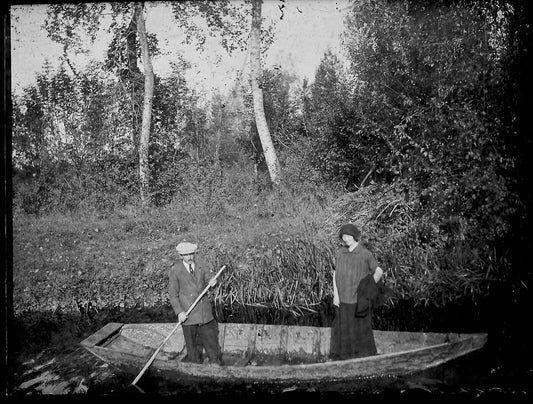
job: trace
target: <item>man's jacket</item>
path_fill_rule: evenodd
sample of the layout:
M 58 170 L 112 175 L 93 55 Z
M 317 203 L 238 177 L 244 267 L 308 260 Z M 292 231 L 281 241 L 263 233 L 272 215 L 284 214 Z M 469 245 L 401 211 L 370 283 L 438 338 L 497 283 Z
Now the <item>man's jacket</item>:
M 169 285 L 168 290 L 170 302 L 176 315 L 182 312 L 186 312 L 192 304 L 206 287 L 212 275 L 205 267 L 195 262 L 195 270 L 193 274 L 188 271 L 182 260 L 173 265 L 169 272 Z M 212 312 L 212 308 L 211 303 L 206 293 L 203 298 L 199 301 L 189 315 L 187 320 L 181 324 L 185 325 L 205 324 L 214 319 Z
M 381 278 L 376 285 L 376 283 L 372 274 L 370 274 L 361 280 L 357 290 L 357 301 L 355 313 L 355 317 L 365 317 L 370 313 L 372 309 L 376 308 L 384 304 L 388 297 L 391 295 L 392 291 L 389 287 L 385 286 Z

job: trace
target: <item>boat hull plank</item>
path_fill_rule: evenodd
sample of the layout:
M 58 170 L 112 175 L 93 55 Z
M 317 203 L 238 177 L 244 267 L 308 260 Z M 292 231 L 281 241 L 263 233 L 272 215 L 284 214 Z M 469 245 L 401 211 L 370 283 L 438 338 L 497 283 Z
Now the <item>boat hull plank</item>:
M 83 341 L 81 343 L 82 346 L 91 346 L 100 344 L 111 336 L 117 332 L 122 329 L 123 325 L 122 323 L 109 323 Z

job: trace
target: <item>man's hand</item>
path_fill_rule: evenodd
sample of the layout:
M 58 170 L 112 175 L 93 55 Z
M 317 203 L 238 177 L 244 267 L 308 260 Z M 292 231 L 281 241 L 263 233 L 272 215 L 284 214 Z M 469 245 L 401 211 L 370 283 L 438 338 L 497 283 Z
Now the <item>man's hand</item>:
M 208 287 L 213 287 L 217 284 L 217 280 L 215 277 L 211 279 L 208 284 L 210 286 Z
M 186 321 L 188 317 L 186 313 L 184 312 L 180 312 L 178 315 L 178 320 L 181 324 L 182 323 Z

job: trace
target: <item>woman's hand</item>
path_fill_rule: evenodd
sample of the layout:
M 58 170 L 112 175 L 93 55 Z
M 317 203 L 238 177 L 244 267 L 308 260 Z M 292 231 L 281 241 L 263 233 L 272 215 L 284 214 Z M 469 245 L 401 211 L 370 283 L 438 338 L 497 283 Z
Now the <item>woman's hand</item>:
M 208 284 L 210 286 L 208 287 L 213 287 L 217 284 L 217 280 L 215 277 L 211 279 Z
M 340 305 L 340 301 L 338 291 L 336 284 L 336 274 L 334 270 L 333 275 L 333 303 L 335 306 L 339 306 Z
M 178 315 L 178 320 L 181 324 L 182 323 L 186 321 L 188 317 L 186 313 L 184 312 L 180 312 Z

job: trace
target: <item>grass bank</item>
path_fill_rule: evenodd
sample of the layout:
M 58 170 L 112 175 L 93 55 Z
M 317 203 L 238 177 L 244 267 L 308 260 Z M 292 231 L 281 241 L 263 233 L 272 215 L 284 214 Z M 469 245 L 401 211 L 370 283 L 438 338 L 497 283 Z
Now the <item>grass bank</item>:
M 75 344 L 107 322 L 175 321 L 167 296 L 168 270 L 177 259 L 176 244 L 184 240 L 199 243 L 201 260 L 214 271 L 224 265 L 228 266 L 212 294 L 216 316 L 221 321 L 329 325 L 333 315 L 331 274 L 335 249 L 339 244 L 337 229 L 345 222 L 356 222 L 362 229 L 365 243 L 375 254 L 387 271 L 386 282 L 395 291 L 390 301 L 376 313 L 376 327 L 383 329 L 424 329 L 465 331 L 479 326 L 481 317 L 479 304 L 492 281 L 482 258 L 465 248 L 459 254 L 433 242 L 423 242 L 417 234 L 421 222 L 411 204 L 388 188 L 368 187 L 352 194 L 317 188 L 300 193 L 286 187 L 257 189 L 253 184 L 228 193 L 218 193 L 219 186 L 188 198 L 180 197 L 164 207 L 127 206 L 104 212 L 90 210 L 34 215 L 15 212 L 13 219 L 13 297 L 15 320 L 14 336 L 24 336 L 25 343 L 15 348 L 30 350 L 53 346 L 60 350 Z M 449 315 L 442 315 L 443 308 L 454 306 Z M 463 316 L 465 304 L 469 307 L 470 316 Z M 493 267 L 491 277 L 498 273 Z

